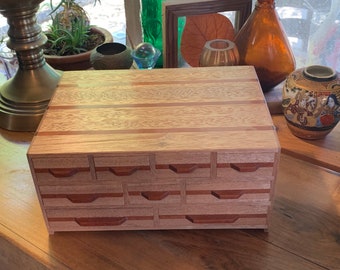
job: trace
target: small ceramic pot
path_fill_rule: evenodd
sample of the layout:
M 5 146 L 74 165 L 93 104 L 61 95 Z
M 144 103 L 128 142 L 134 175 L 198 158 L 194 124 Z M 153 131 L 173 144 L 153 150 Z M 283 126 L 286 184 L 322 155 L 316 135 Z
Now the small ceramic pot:
M 123 44 L 114 42 L 112 43 L 106 43 L 99 46 L 91 53 L 90 60 L 92 67 L 97 70 L 121 69 L 128 69 L 132 66 L 133 60 L 131 54 L 131 50 Z
M 231 66 L 238 65 L 239 61 L 239 55 L 238 50 L 236 46 L 232 41 L 223 39 L 215 39 L 206 42 L 200 56 L 199 63 L 199 67 L 218 66 Z
M 319 139 L 323 138 L 336 126 L 340 119 L 340 78 L 338 73 L 329 67 L 315 65 L 304 68 L 298 69 L 290 74 L 286 80 L 283 89 L 283 98 L 282 103 L 284 115 L 288 126 L 292 133 L 296 136 L 305 139 Z

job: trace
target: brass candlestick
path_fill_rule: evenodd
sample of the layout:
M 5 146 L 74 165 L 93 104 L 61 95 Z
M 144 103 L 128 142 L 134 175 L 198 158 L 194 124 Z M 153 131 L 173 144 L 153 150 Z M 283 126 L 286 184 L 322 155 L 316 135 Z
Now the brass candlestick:
M 6 129 L 16 131 L 35 131 L 54 91 L 60 79 L 61 75 L 45 62 L 42 46 L 46 43 L 47 37 L 42 33 L 41 28 L 37 23 L 36 18 L 36 13 L 42 0 L 24 0 L 20 1 L 6 0 L 0 0 L 0 13 L 6 17 L 9 25 L 8 35 L 9 39 L 7 46 L 16 51 L 19 64 L 19 68 L 15 76 L 3 84 L 0 89 L 0 127 Z

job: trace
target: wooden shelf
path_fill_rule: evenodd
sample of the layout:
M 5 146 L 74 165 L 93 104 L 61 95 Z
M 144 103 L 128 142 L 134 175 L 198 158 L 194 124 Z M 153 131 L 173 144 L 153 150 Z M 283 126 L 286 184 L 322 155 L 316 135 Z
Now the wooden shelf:
M 298 159 L 306 161 L 316 165 L 324 167 L 335 171 L 336 172 L 340 173 L 340 125 L 338 124 L 325 138 L 318 140 L 305 140 L 297 137 L 292 134 L 286 124 L 285 118 L 281 115 L 276 115 L 272 116 L 275 127 L 276 126 L 280 142 L 282 154 L 283 153 L 290 155 Z

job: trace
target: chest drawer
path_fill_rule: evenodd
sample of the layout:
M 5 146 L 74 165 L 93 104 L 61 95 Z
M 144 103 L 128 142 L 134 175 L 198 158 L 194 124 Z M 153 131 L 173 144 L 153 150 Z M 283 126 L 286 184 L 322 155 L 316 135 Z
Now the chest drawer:
M 147 228 L 154 228 L 154 209 L 151 207 L 148 208 L 144 207 L 123 207 L 125 208 L 116 207 L 107 208 L 102 207 L 101 208 L 91 209 L 47 209 L 46 214 L 50 230 L 57 231 L 77 231 L 100 230 L 126 230 L 140 228 L 140 229 Z
M 191 180 L 186 181 L 186 203 L 193 204 L 201 204 L 208 203 L 225 204 L 239 202 L 257 203 L 258 202 L 269 202 L 271 198 L 270 191 L 272 187 L 272 183 L 270 180 L 248 181 L 225 181 L 224 179 L 220 179 L 212 181 L 204 181 L 195 179 L 195 180 L 189 179 Z
M 152 170 L 150 162 L 150 155 L 130 155 L 120 156 L 94 156 L 94 163 L 96 174 L 97 180 L 127 180 L 148 179 L 153 176 Z
M 73 158 L 67 157 L 41 158 L 36 158 L 32 159 L 33 170 L 38 184 L 59 182 L 59 184 L 76 182 L 83 181 L 83 182 L 92 180 L 94 176 L 90 166 L 89 159 L 86 155 L 85 157 L 77 157 Z
M 83 207 L 106 206 L 123 205 L 124 203 L 123 189 L 121 185 L 111 183 L 109 184 L 100 185 L 96 184 L 76 185 L 40 185 L 39 189 L 42 202 L 45 207 Z

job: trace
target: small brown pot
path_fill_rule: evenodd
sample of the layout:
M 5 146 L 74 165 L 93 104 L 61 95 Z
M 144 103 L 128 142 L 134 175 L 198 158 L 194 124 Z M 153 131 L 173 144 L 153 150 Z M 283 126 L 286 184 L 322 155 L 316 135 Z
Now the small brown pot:
M 90 61 L 94 69 L 98 70 L 119 69 L 130 69 L 133 61 L 131 54 L 131 49 L 125 46 L 124 44 L 112 42 L 113 43 L 106 43 L 99 46 L 94 50 L 92 52 L 90 57 Z
M 90 57 L 91 54 L 94 49 L 93 50 L 82 53 L 76 55 L 62 56 L 44 55 L 46 62 L 54 68 L 60 70 L 64 71 L 73 70 L 85 70 L 91 68 Z M 104 43 L 108 43 L 113 41 L 113 38 L 110 32 L 103 28 L 97 27 L 92 27 L 91 30 L 98 33 L 102 34 L 104 37 Z

